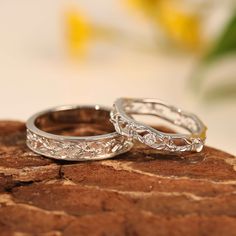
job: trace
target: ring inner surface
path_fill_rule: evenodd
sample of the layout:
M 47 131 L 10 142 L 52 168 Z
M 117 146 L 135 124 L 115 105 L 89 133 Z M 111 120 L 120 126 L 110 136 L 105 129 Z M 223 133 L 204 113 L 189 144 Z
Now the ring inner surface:
M 136 101 L 134 102 L 127 101 L 123 103 L 123 106 L 125 111 L 129 116 L 133 118 L 133 115 L 145 115 L 154 116 L 162 119 L 174 125 L 175 127 L 178 126 L 184 129 L 190 133 L 196 133 L 200 132 L 200 128 L 194 118 L 181 112 L 178 112 L 176 108 L 170 107 L 166 105 L 161 103 L 141 102 Z M 170 131 L 173 130 L 174 126 Z
M 115 132 L 114 128 L 112 124 L 109 119 L 110 119 L 109 111 L 105 110 L 97 110 L 94 108 L 77 108 L 73 109 L 70 109 L 57 111 L 53 111 L 42 115 L 35 119 L 35 126 L 41 130 L 50 133 L 58 135 L 69 136 L 89 136 L 100 135 Z

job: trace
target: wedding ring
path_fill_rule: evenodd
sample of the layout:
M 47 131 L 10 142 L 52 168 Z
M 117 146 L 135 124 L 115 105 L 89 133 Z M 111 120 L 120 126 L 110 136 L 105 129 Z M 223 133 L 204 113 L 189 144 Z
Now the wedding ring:
M 27 131 L 27 138 L 26 142 L 28 147 L 33 151 L 39 154 L 52 158 L 64 160 L 79 161 L 104 159 L 113 157 L 126 152 L 130 150 L 133 145 L 131 139 L 117 133 L 109 120 L 110 109 L 97 105 L 92 106 L 65 106 L 57 107 L 44 111 L 38 113 L 32 116 L 26 123 Z M 94 130 L 98 130 L 99 128 L 100 130 L 94 135 Z M 70 134 L 73 129 L 73 135 Z
M 180 109 L 155 99 L 139 99 L 121 98 L 115 101 L 113 110 L 111 112 L 111 121 L 114 125 L 117 132 L 122 135 L 133 138 L 151 147 L 152 148 L 166 152 L 180 152 L 193 151 L 200 152 L 203 148 L 206 137 L 206 127 L 196 115 L 183 111 Z M 183 128 L 188 132 L 187 134 L 175 133 L 167 133 L 159 131 L 143 123 L 136 121 L 132 116 L 135 115 L 150 115 L 158 117 L 175 125 Z

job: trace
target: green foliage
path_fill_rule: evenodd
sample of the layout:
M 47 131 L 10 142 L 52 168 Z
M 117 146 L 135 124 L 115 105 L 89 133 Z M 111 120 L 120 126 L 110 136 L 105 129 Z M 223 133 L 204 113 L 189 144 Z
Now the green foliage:
M 212 49 L 206 56 L 203 61 L 204 62 L 212 62 L 221 57 L 227 54 L 236 52 L 236 11 L 235 13 L 230 21 L 226 27 L 226 28 L 221 36 Z
M 210 103 L 218 101 L 223 100 L 230 98 L 235 99 L 236 97 L 236 83 L 230 82 L 232 83 L 223 84 L 216 86 L 215 86 L 208 90 L 207 91 L 203 97 L 206 102 Z
M 206 70 L 209 70 L 212 64 L 218 60 L 225 57 L 225 56 L 230 55 L 236 54 L 236 10 L 231 19 L 225 28 L 223 32 L 212 48 L 205 56 L 200 63 L 194 76 L 192 81 L 192 85 L 197 93 L 198 92 L 204 79 Z M 203 96 L 203 100 L 210 102 L 231 98 L 236 98 L 236 82 L 232 82 L 225 84 L 225 78 L 223 78 L 222 84 L 216 87 L 213 87 L 207 90 Z

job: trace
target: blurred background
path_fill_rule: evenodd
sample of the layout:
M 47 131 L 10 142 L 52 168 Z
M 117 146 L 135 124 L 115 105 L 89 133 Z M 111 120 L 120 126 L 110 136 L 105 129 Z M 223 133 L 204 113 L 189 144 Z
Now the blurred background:
M 0 119 L 25 120 L 34 113 L 52 106 L 64 104 L 92 104 L 97 103 L 110 106 L 116 97 L 146 97 L 157 98 L 195 113 L 201 117 L 208 127 L 208 135 L 207 144 L 234 154 L 236 153 L 236 0 L 230 0 L 92 0 L 79 0 L 75 1 L 65 0 L 42 0 L 38 1 L 26 0 L 0 1 Z

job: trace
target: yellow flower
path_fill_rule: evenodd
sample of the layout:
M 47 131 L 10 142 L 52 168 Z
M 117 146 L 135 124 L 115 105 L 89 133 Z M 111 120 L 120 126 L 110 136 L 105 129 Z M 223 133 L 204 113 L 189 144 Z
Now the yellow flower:
M 156 10 L 158 3 L 162 0 L 124 0 L 129 2 L 128 3 L 128 4 L 133 7 L 140 9 L 149 17 L 151 17 L 151 16 L 156 14 L 157 13 Z
M 84 55 L 87 50 L 88 44 L 91 37 L 92 30 L 92 26 L 90 25 L 88 21 L 78 10 L 72 9 L 68 10 L 65 14 L 65 16 L 66 38 L 69 52 L 72 56 L 79 56 Z
M 130 3 L 137 8 L 142 10 L 147 18 L 157 27 L 161 28 L 168 39 L 178 46 L 180 46 L 192 50 L 198 50 L 202 46 L 203 42 L 200 17 L 197 12 L 188 12 L 184 9 L 183 4 L 183 0 L 126 0 Z
M 200 19 L 197 13 L 188 13 L 180 9 L 176 8 L 175 4 L 171 1 L 162 1 L 159 6 L 159 14 L 157 14 L 157 20 L 160 25 L 164 28 L 165 32 L 169 38 L 173 40 L 177 45 L 188 48 L 193 50 L 198 49 L 202 44 L 201 30 L 200 23 Z

